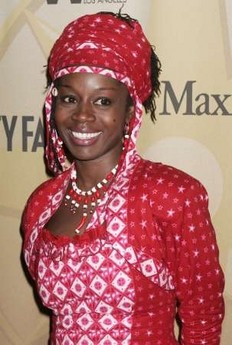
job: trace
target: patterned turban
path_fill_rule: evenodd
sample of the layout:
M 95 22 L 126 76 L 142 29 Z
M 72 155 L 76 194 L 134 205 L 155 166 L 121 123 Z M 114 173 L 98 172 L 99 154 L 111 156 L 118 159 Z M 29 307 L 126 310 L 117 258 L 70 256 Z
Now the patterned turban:
M 140 100 L 143 102 L 148 98 L 151 93 L 150 68 L 151 46 L 146 38 L 140 25 L 135 19 L 128 23 L 110 14 L 93 14 L 80 17 L 69 24 L 55 43 L 50 54 L 49 65 L 49 72 L 52 80 L 56 79 L 58 71 L 65 67 L 83 65 L 103 67 L 112 70 L 130 78 L 133 83 Z
M 48 69 L 52 82 L 46 98 L 45 105 L 46 142 L 45 155 L 48 169 L 56 175 L 68 168 L 63 142 L 52 123 L 53 100 L 52 95 L 52 91 L 54 87 L 54 80 L 64 75 L 72 73 L 83 73 L 81 72 L 100 74 L 114 78 L 125 84 L 133 100 L 134 106 L 134 116 L 130 122 L 129 129 L 130 138 L 128 142 L 127 153 L 127 157 L 134 155 L 138 131 L 140 127 L 143 110 L 142 103 L 152 94 L 150 61 L 151 57 L 151 46 L 146 38 L 140 25 L 136 20 L 125 21 L 116 16 L 106 13 L 97 13 L 99 14 L 86 15 L 75 20 L 69 24 L 55 43 L 51 51 L 48 65 Z

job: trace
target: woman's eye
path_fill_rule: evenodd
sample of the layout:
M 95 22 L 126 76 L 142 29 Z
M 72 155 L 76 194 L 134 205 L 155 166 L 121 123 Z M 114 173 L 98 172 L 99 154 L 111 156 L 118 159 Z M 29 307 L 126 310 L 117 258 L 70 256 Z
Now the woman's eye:
M 109 106 L 111 104 L 111 100 L 110 99 L 105 97 L 102 97 L 98 99 L 94 102 L 94 104 L 104 106 Z
M 75 97 L 71 96 L 61 96 L 61 101 L 65 103 L 76 103 L 77 101 Z

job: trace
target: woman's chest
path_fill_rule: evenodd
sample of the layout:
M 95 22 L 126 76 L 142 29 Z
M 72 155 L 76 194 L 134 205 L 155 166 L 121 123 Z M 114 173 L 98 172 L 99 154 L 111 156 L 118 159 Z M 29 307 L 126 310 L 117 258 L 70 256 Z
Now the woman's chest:
M 53 250 L 53 256 L 41 253 L 38 263 L 37 278 L 37 284 L 39 292 L 44 304 L 48 307 L 55 310 L 60 310 L 65 305 L 71 305 L 75 310 L 85 306 L 86 310 L 95 310 L 101 301 L 106 309 L 123 308 L 130 312 L 133 306 L 135 296 L 134 285 L 134 281 L 130 266 L 128 263 L 113 246 L 106 243 L 100 243 L 82 248 L 81 252 L 77 253 L 73 248 L 66 248 L 66 252 L 62 251 L 57 251 Z

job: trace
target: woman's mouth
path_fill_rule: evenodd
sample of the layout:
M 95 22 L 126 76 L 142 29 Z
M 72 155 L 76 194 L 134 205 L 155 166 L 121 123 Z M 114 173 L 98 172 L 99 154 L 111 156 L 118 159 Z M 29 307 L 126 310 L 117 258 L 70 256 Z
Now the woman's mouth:
M 98 136 L 102 134 L 102 132 L 81 132 L 71 131 L 71 133 L 75 143 L 77 144 L 84 145 L 89 145 L 95 142 L 95 141 L 98 137 Z

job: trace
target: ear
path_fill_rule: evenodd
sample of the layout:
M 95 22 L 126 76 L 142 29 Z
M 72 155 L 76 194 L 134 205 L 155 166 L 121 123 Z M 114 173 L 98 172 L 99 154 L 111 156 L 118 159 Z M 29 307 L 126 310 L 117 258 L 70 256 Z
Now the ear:
M 130 121 L 134 115 L 134 107 L 135 106 L 132 105 L 128 106 L 127 112 L 126 119 L 127 122 L 131 122 Z

